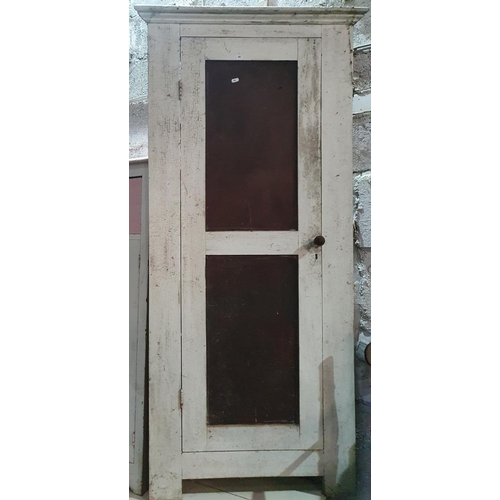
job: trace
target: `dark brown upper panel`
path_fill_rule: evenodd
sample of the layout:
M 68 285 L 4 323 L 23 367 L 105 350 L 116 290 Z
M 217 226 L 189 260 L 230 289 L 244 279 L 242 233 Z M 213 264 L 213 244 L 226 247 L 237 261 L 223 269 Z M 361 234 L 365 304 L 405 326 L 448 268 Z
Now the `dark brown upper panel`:
M 226 230 L 296 230 L 298 226 L 297 183 L 297 61 L 206 61 L 206 229 L 210 231 Z

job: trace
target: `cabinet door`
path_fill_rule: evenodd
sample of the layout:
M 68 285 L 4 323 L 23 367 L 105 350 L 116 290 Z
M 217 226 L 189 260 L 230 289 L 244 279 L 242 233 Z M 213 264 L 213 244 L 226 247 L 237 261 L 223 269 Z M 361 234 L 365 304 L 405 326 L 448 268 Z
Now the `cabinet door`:
M 181 42 L 182 85 L 181 120 L 182 392 L 183 452 L 238 450 L 322 450 L 322 248 L 313 244 L 314 237 L 321 235 L 320 82 L 321 53 L 319 39 L 211 38 L 185 38 Z

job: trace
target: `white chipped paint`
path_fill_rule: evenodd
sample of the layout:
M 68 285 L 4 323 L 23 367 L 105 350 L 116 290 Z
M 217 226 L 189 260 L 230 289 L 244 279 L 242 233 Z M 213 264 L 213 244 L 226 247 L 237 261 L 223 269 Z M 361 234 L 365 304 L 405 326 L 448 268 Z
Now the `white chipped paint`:
M 353 336 L 354 302 L 352 269 L 353 264 L 351 216 L 352 212 L 352 152 L 351 148 L 352 132 L 352 72 L 350 48 L 351 30 L 345 26 L 322 26 L 322 105 L 321 146 L 322 168 L 322 233 L 328 243 L 323 247 L 323 360 L 322 367 L 323 378 L 324 430 L 324 493 L 332 498 L 336 493 L 353 489 L 355 484 L 354 467 L 352 452 L 355 448 L 354 387 L 354 341 Z

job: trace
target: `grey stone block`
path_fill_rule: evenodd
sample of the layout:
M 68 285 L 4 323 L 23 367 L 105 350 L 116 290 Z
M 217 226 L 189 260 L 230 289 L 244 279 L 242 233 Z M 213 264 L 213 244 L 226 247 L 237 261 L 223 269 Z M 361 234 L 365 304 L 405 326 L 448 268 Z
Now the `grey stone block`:
M 146 100 L 141 101 L 133 101 L 129 103 L 129 159 L 148 157 L 148 104 Z
M 129 82 L 130 86 L 129 99 L 136 99 L 142 97 L 146 97 L 148 93 L 148 82 L 147 77 L 148 63 L 147 59 L 134 59 L 129 65 Z
M 371 172 L 365 172 L 354 177 L 354 218 L 357 228 L 356 234 L 357 244 L 360 248 L 371 248 Z
M 362 19 L 355 24 L 353 30 L 353 45 L 354 47 L 371 43 L 371 10 L 364 15 Z
M 367 344 L 371 342 L 371 249 L 356 249 L 354 259 L 354 263 L 355 289 L 356 293 L 355 298 L 355 324 L 356 340 L 358 344 L 362 344 L 364 348 Z
M 355 52 L 353 59 L 353 84 L 355 93 L 361 95 L 371 92 L 371 50 L 366 52 Z
M 353 116 L 353 171 L 357 173 L 371 170 L 371 113 L 363 113 Z

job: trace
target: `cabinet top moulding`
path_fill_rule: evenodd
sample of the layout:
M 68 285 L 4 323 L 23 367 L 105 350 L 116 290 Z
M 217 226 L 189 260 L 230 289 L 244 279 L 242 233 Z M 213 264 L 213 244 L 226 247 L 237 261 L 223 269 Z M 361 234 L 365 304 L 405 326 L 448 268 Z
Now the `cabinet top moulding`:
M 329 25 L 335 24 L 348 25 L 355 24 L 369 9 L 360 7 L 346 8 L 302 8 L 250 7 L 198 7 L 146 5 L 136 5 L 135 9 L 147 23 L 174 24 L 260 24 L 292 25 L 296 24 Z

